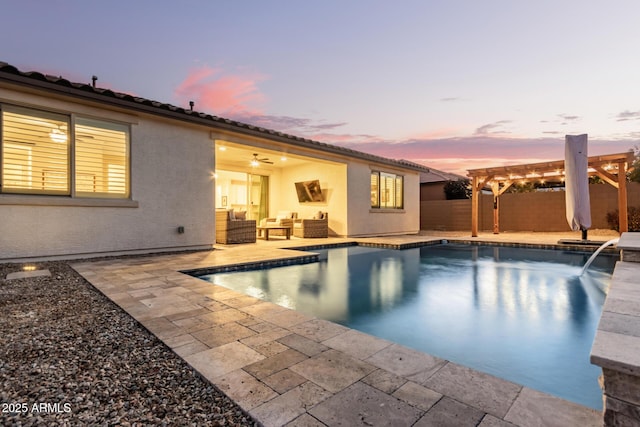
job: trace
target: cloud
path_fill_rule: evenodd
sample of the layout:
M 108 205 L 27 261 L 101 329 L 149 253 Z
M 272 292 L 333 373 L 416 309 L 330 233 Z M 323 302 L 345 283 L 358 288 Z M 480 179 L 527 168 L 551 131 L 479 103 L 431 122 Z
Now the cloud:
M 411 135 L 407 140 L 427 140 L 445 138 L 451 137 L 463 133 L 462 129 L 453 127 L 442 127 L 440 128 L 432 129 L 426 132 L 422 132 Z
M 339 134 L 335 133 L 316 133 L 306 135 L 309 139 L 332 144 L 339 145 L 361 151 L 367 151 L 359 148 L 362 144 L 369 144 L 383 142 L 384 140 L 376 135 L 343 133 Z M 387 142 L 391 143 L 393 142 L 389 141 Z
M 231 75 L 218 68 L 202 67 L 190 71 L 186 78 L 176 88 L 175 95 L 183 105 L 188 105 L 189 100 L 195 101 L 195 109 L 257 126 L 390 158 L 403 159 L 466 176 L 466 170 L 484 167 L 531 163 L 562 159 L 564 155 L 564 139 L 558 131 L 550 130 L 544 133 L 548 137 L 527 139 L 515 137 L 504 129 L 512 120 L 502 120 L 482 125 L 476 129 L 474 134 L 466 137 L 450 137 L 461 133 L 459 129 L 442 129 L 421 133 L 402 139 L 386 139 L 376 135 L 339 132 L 348 126 L 348 122 L 329 122 L 303 117 L 264 114 L 262 107 L 267 98 L 259 91 L 258 84 L 265 77 L 258 75 L 241 74 Z M 610 140 L 598 139 L 589 139 L 589 154 L 594 155 L 624 152 L 640 143 L 639 131 Z M 640 112 L 624 111 L 616 116 L 619 121 L 640 119 Z M 554 122 L 561 120 L 567 122 L 581 120 L 579 116 L 558 113 Z M 457 98 L 442 98 L 443 102 L 457 101 Z
M 575 121 L 581 119 L 581 117 L 579 116 L 563 114 L 559 114 L 558 117 L 565 121 Z
M 340 122 L 338 123 L 332 123 L 322 124 L 312 125 L 311 128 L 321 130 L 334 129 L 340 127 L 341 127 L 347 124 L 346 122 Z
M 572 124 L 574 124 L 572 123 L 578 121 L 582 118 L 580 116 L 564 114 L 560 114 L 556 115 L 560 118 L 560 125 L 562 126 L 566 126 Z
M 252 114 L 242 117 L 242 120 L 253 125 L 276 130 L 283 132 L 289 132 L 292 130 L 306 128 L 309 123 L 309 119 L 293 117 L 284 115 L 279 116 L 277 115 Z
M 212 114 L 280 132 L 305 136 L 323 131 L 329 131 L 345 126 L 347 122 L 340 122 L 328 123 L 307 118 L 282 115 L 274 115 L 264 114 L 262 106 L 266 102 L 266 98 L 258 87 L 258 83 L 265 78 L 257 74 L 228 74 L 223 69 L 204 66 L 190 70 L 187 76 L 174 90 L 174 95 L 180 105 L 188 105 L 190 100 L 195 102 L 194 109 Z M 345 140 L 350 138 L 333 136 L 333 139 Z
M 265 96 L 258 90 L 257 83 L 265 78 L 259 75 L 234 75 L 226 74 L 222 69 L 205 66 L 188 71 L 187 77 L 176 87 L 174 94 L 183 106 L 194 100 L 196 110 L 231 118 L 238 116 L 248 116 L 261 114 L 261 106 L 265 100 Z
M 627 110 L 625 110 L 617 115 L 617 121 L 621 121 L 638 120 L 640 119 L 640 111 L 636 111 L 634 112 Z
M 511 120 L 503 120 L 491 123 L 478 127 L 473 135 L 479 136 L 483 135 L 496 134 L 500 134 L 511 133 L 506 131 L 500 131 L 500 129 L 503 125 L 508 124 L 512 122 Z
M 347 144 L 352 148 L 394 158 L 417 159 L 425 159 L 437 157 L 460 157 L 463 152 L 465 158 L 510 158 L 533 157 L 529 154 L 522 153 L 536 153 L 535 157 L 542 157 L 547 158 L 555 154 L 562 155 L 564 148 L 564 139 L 552 138 L 523 139 L 515 138 L 480 136 L 471 136 L 467 137 L 410 140 L 400 141 L 363 141 Z
M 338 145 L 390 158 L 404 159 L 449 172 L 466 175 L 466 170 L 485 167 L 512 165 L 559 160 L 564 159 L 564 137 L 548 137 L 532 139 L 496 136 L 477 135 L 465 137 L 432 139 L 419 139 L 400 141 L 389 141 L 379 140 L 352 142 L 334 142 Z M 589 139 L 589 155 L 597 155 L 623 152 L 627 151 L 639 143 L 640 139 L 635 140 L 625 139 Z
M 308 118 L 295 117 L 284 115 L 248 114 L 239 113 L 234 115 L 233 119 L 268 129 L 276 130 L 280 132 L 302 136 L 313 139 L 315 139 L 311 136 L 321 131 L 325 131 L 337 129 L 347 124 L 346 122 L 326 123 L 317 123 L 313 120 Z

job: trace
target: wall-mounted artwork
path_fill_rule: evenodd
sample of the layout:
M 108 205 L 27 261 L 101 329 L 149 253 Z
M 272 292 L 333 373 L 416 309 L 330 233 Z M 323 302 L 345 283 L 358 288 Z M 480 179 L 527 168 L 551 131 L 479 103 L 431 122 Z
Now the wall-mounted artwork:
M 324 201 L 324 199 L 320 185 L 319 180 L 312 180 L 308 181 L 300 182 L 295 183 L 295 186 L 299 202 L 303 203 L 306 202 L 320 202 Z

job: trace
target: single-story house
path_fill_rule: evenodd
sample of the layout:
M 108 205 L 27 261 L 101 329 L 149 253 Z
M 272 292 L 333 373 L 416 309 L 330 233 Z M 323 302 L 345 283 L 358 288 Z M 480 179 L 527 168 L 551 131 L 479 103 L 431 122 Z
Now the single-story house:
M 431 170 L 420 173 L 420 201 L 446 200 L 446 195 L 444 189 L 447 182 L 451 181 L 468 180 L 466 177 L 452 173 L 442 171 L 432 168 L 428 168 Z
M 60 77 L 22 71 L 0 61 L 0 261 L 36 258 L 64 258 L 213 248 L 215 241 L 215 208 L 245 210 L 247 217 L 258 220 L 284 210 L 298 213 L 298 218 L 309 218 L 320 211 L 329 213 L 329 235 L 348 237 L 415 233 L 419 231 L 420 172 L 429 172 L 426 167 L 406 161 L 389 159 L 274 131 L 184 108 L 97 87 L 93 84 L 74 83 Z

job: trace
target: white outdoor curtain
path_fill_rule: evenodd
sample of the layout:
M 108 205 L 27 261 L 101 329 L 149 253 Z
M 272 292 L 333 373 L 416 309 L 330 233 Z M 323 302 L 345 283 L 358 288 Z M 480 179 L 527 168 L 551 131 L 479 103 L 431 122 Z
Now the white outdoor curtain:
M 581 135 L 566 135 L 565 140 L 565 186 L 566 208 L 566 218 L 572 230 L 576 231 L 580 229 L 588 229 L 591 225 L 590 201 L 588 183 L 588 160 L 587 147 L 588 137 L 586 133 Z

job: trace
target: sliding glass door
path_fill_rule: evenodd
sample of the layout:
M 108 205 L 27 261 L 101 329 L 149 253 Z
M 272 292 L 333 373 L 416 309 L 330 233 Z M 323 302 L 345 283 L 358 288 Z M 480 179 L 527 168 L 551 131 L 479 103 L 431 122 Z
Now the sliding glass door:
M 247 211 L 247 219 L 254 219 L 258 221 L 264 218 L 268 217 L 268 199 L 269 177 L 241 172 L 217 170 L 216 183 L 216 208 L 234 209 L 236 211 Z
M 248 175 L 249 181 L 249 195 L 250 217 L 253 219 L 260 220 L 268 217 L 268 176 L 250 174 Z

